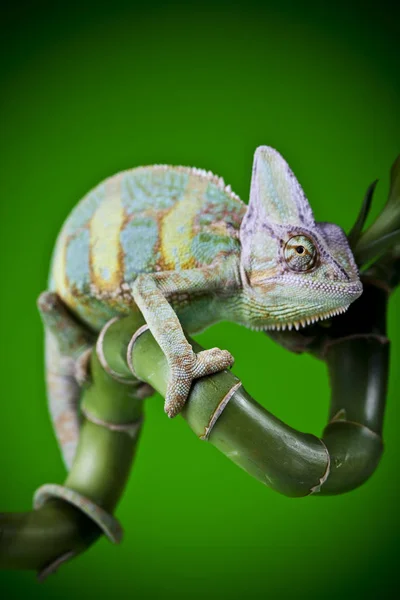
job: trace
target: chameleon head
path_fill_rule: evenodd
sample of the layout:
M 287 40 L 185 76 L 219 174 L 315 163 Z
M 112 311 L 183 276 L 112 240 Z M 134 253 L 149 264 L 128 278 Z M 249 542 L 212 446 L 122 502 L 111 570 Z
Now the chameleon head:
M 362 292 L 362 286 L 354 259 L 345 234 L 337 225 L 326 223 L 316 223 L 310 206 L 300 185 L 286 162 L 278 152 L 271 148 L 263 146 L 256 149 L 254 161 L 249 205 L 241 225 L 240 235 L 241 245 L 241 271 L 245 320 L 247 325 L 254 328 L 273 329 L 297 328 L 343 312 Z

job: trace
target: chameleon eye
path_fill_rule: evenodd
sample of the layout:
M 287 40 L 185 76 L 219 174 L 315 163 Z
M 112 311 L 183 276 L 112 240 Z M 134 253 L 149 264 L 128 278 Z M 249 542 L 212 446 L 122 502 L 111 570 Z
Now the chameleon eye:
M 297 235 L 289 239 L 286 244 L 284 250 L 284 257 L 291 270 L 302 272 L 310 270 L 315 266 L 317 258 L 317 251 L 315 246 L 311 239 L 303 235 Z

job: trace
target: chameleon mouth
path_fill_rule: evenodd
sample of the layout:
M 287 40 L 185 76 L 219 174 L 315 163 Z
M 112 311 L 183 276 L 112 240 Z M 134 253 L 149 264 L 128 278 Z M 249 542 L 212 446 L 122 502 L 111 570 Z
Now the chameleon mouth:
M 350 304 L 343 307 L 323 313 L 319 313 L 310 317 L 309 317 L 288 323 L 282 323 L 270 325 L 258 328 L 257 329 L 267 330 L 282 331 L 295 329 L 298 330 L 305 327 L 312 325 L 319 321 L 327 319 L 331 317 L 339 315 L 347 311 L 350 305 Z

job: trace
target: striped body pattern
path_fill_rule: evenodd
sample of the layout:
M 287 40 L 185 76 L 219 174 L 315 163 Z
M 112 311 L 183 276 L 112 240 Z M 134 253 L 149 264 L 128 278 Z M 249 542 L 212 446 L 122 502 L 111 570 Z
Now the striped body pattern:
M 247 206 L 224 184 L 222 179 L 202 170 L 184 167 L 170 167 L 161 165 L 137 168 L 117 174 L 93 189 L 75 208 L 65 223 L 57 242 L 53 259 L 49 287 L 89 326 L 97 331 L 113 316 L 127 314 L 136 308 L 131 286 L 139 274 L 188 270 L 210 265 L 218 257 L 239 255 L 240 249 L 238 237 L 240 224 Z
M 67 219 L 58 237 L 52 261 L 48 292 L 42 296 L 39 305 L 46 331 L 46 362 L 49 403 L 56 432 L 67 466 L 72 463 L 79 432 L 79 384 L 82 358 L 87 357 L 100 329 L 114 317 L 140 311 L 167 359 L 170 373 L 164 408 L 169 417 L 177 416 L 186 402 L 194 379 L 231 367 L 233 358 L 228 351 L 215 348 L 195 354 L 183 331 L 194 333 L 220 320 L 232 321 L 253 329 L 296 329 L 343 312 L 363 292 L 358 271 L 345 235 L 336 224 L 315 222 L 311 208 L 301 187 L 286 161 L 276 150 L 262 145 L 255 152 L 248 206 L 217 175 L 195 168 L 158 165 L 137 168 L 116 174 L 97 186 L 80 201 Z

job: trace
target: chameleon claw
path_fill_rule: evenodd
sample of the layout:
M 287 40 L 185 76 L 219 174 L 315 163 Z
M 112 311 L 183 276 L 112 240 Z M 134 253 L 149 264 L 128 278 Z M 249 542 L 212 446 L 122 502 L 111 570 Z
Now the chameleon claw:
M 217 348 L 213 348 L 193 355 L 193 360 L 192 365 L 188 364 L 189 361 L 182 361 L 175 366 L 171 368 L 171 374 L 167 389 L 164 409 L 169 418 L 172 418 L 181 412 L 186 403 L 193 380 L 222 371 L 232 366 L 234 362 L 234 358 L 228 351 Z
M 189 377 L 181 377 L 178 379 L 174 377 L 169 382 L 164 406 L 164 410 L 169 418 L 173 418 L 179 414 L 185 406 L 190 390 L 193 379 Z
M 200 352 L 196 356 L 196 365 L 194 371 L 194 378 L 201 377 L 222 371 L 227 368 L 230 368 L 234 363 L 234 357 L 226 350 L 221 350 L 218 348 L 214 348 Z

